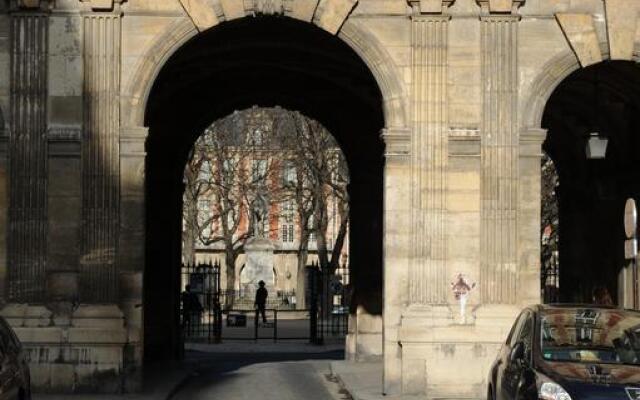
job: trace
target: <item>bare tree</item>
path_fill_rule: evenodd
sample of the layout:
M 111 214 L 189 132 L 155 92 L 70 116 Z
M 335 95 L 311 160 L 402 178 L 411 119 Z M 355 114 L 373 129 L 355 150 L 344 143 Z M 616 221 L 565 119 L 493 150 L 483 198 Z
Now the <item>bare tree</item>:
M 312 120 L 297 112 L 282 110 L 276 115 L 275 130 L 280 131 L 282 136 L 289 137 L 288 143 L 289 159 L 296 168 L 296 180 L 288 189 L 296 204 L 299 222 L 299 233 L 297 267 L 298 277 L 297 281 L 298 307 L 302 308 L 306 306 L 304 296 L 306 289 L 305 275 L 311 234 L 315 233 L 319 263 L 321 268 L 333 275 L 338 266 L 348 227 L 349 204 L 347 189 L 349 176 L 346 161 L 334 138 L 318 121 Z M 340 224 L 330 255 L 327 237 L 329 221 L 334 218 L 338 218 Z M 335 198 L 337 204 L 336 215 L 330 215 L 329 202 Z
M 198 217 L 199 215 L 198 202 L 202 194 L 206 193 L 210 186 L 209 180 L 202 176 L 201 171 L 203 165 L 207 160 L 204 153 L 200 152 L 198 148 L 194 146 L 185 169 L 184 176 L 184 185 L 185 189 L 183 199 L 183 229 L 182 233 L 183 237 L 183 263 L 188 264 L 195 264 L 195 251 L 196 243 L 199 237 L 199 229 Z

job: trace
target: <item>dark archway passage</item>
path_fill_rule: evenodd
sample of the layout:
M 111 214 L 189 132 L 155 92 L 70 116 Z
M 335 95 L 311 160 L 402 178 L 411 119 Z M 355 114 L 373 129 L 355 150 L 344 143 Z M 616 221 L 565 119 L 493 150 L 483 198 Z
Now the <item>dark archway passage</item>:
M 269 107 L 277 105 L 299 111 L 321 122 L 336 138 L 344 152 L 351 172 L 350 197 L 351 204 L 350 263 L 355 290 L 352 308 L 361 305 L 370 313 L 379 315 L 382 311 L 382 234 L 383 144 L 379 134 L 384 125 L 381 93 L 369 69 L 351 48 L 339 39 L 310 24 L 285 18 L 259 17 L 228 22 L 199 35 L 187 43 L 168 60 L 155 82 L 148 101 L 145 122 L 148 127 L 146 174 L 147 248 L 144 284 L 144 334 L 146 359 L 177 357 L 180 353 L 178 288 L 181 245 L 182 176 L 189 150 L 200 133 L 213 121 L 236 110 L 255 105 Z
M 543 127 L 549 130 L 543 148 L 555 164 L 559 177 L 558 189 L 560 238 L 559 242 L 560 282 L 559 300 L 563 302 L 591 302 L 592 289 L 597 286 L 606 286 L 616 304 L 618 300 L 620 270 L 625 265 L 623 217 L 625 200 L 630 197 L 640 200 L 640 65 L 631 62 L 609 61 L 578 70 L 565 79 L 556 89 L 548 101 L 543 118 Z M 587 135 L 592 132 L 598 132 L 609 140 L 605 159 L 588 159 L 585 150 Z

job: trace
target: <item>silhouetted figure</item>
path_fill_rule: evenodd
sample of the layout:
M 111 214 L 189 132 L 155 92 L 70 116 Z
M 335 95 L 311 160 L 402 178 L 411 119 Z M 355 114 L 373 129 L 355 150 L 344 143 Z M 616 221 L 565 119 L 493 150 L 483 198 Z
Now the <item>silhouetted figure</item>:
M 265 287 L 265 282 L 261 280 L 258 284 L 259 284 L 259 288 L 257 289 L 255 298 L 254 307 L 256 307 L 258 313 L 262 315 L 263 324 L 267 322 L 265 309 L 266 307 L 266 301 L 268 296 L 268 292 Z
M 612 306 L 613 302 L 612 298 L 607 288 L 603 286 L 596 286 L 593 290 L 592 295 L 592 299 L 594 304 L 599 305 Z
M 203 308 L 197 295 L 191 292 L 191 286 L 186 284 L 185 289 L 181 295 L 182 308 L 183 312 L 182 317 L 182 327 L 186 332 L 191 333 L 194 324 L 199 324 L 200 320 L 200 316 L 204 309 Z

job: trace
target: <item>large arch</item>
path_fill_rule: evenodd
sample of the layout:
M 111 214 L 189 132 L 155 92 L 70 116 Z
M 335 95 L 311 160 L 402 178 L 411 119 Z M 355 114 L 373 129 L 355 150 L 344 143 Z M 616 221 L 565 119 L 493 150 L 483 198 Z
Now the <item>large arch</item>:
M 153 43 L 140 59 L 132 78 L 123 93 L 125 101 L 122 110 L 123 126 L 140 127 L 144 125 L 146 105 L 154 83 L 164 65 L 171 56 L 187 42 L 195 37 L 200 33 L 191 19 L 185 17 L 176 20 L 166 28 L 163 34 L 159 35 Z M 360 25 L 357 21 L 347 18 L 337 36 L 350 46 L 362 59 L 369 68 L 378 83 L 383 96 L 386 128 L 408 128 L 408 108 L 406 104 L 408 96 L 397 67 L 385 48 L 375 36 Z
M 374 70 L 346 42 L 310 24 L 283 17 L 260 17 L 240 19 L 224 23 L 198 35 L 187 29 L 176 35 L 176 42 L 184 43 L 178 50 L 166 45 L 165 55 L 158 53 L 156 58 L 167 60 L 159 71 L 143 67 L 148 78 L 156 76 L 147 95 L 145 84 L 136 85 L 141 92 L 138 100 L 144 100 L 145 121 L 131 121 L 148 127 L 146 174 L 147 244 L 144 291 L 145 313 L 145 353 L 147 357 L 171 357 L 179 354 L 180 342 L 178 326 L 178 269 L 180 254 L 182 175 L 188 152 L 196 138 L 209 123 L 240 108 L 278 105 L 299 111 L 322 122 L 337 139 L 345 154 L 351 171 L 351 226 L 350 255 L 353 281 L 358 282 L 354 296 L 356 304 L 371 314 L 382 315 L 382 236 L 384 144 L 380 136 L 382 128 L 402 126 L 406 121 L 404 97 L 393 69 L 382 67 L 385 52 L 363 48 L 370 38 L 362 35 L 357 27 L 345 24 L 342 36 L 362 47 L 361 54 L 369 54 Z M 373 75 L 375 71 L 385 71 L 382 83 Z

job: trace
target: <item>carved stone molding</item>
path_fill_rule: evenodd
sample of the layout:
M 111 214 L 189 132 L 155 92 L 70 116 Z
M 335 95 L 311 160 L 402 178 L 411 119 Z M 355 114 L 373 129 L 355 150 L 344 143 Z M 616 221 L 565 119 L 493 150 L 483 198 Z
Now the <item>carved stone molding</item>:
M 14 11 L 23 10 L 49 10 L 53 6 L 54 0 L 10 0 L 10 9 Z
M 546 138 L 547 134 L 547 130 L 538 128 L 530 128 L 520 132 L 519 142 L 520 140 L 520 153 L 519 151 L 521 157 L 542 157 L 542 145 Z
M 357 4 L 359 0 L 210 0 L 178 0 L 183 8 L 198 30 L 203 31 L 224 21 L 228 21 L 249 16 L 264 15 L 282 15 L 312 23 L 332 34 L 337 34 L 353 9 Z
M 48 141 L 48 147 L 49 157 L 62 158 L 79 158 L 81 155 L 81 148 L 82 128 L 74 126 L 53 126 L 48 129 L 47 135 Z
M 408 0 L 409 4 L 412 8 L 414 15 L 425 14 L 441 14 L 456 1 L 454 0 Z
M 480 156 L 481 150 L 481 140 L 479 132 L 477 128 L 452 128 L 449 133 L 449 156 L 471 156 L 476 157 Z
M 78 126 L 51 126 L 48 128 L 47 135 L 49 141 L 80 141 L 82 136 L 82 128 Z
M 518 9 L 524 4 L 526 0 L 476 0 L 481 8 L 483 14 L 487 15 L 492 14 L 516 14 Z
M 80 0 L 81 2 L 86 3 L 90 6 L 91 10 L 96 11 L 110 11 L 117 10 L 121 4 L 128 0 Z
M 120 153 L 121 157 L 145 157 L 146 154 L 145 145 L 148 133 L 148 128 L 144 127 L 127 127 L 121 129 L 120 138 Z
M 411 133 L 409 128 L 385 128 L 382 132 L 381 136 L 385 144 L 385 156 L 387 159 L 404 160 L 408 159 L 410 154 L 411 142 Z

